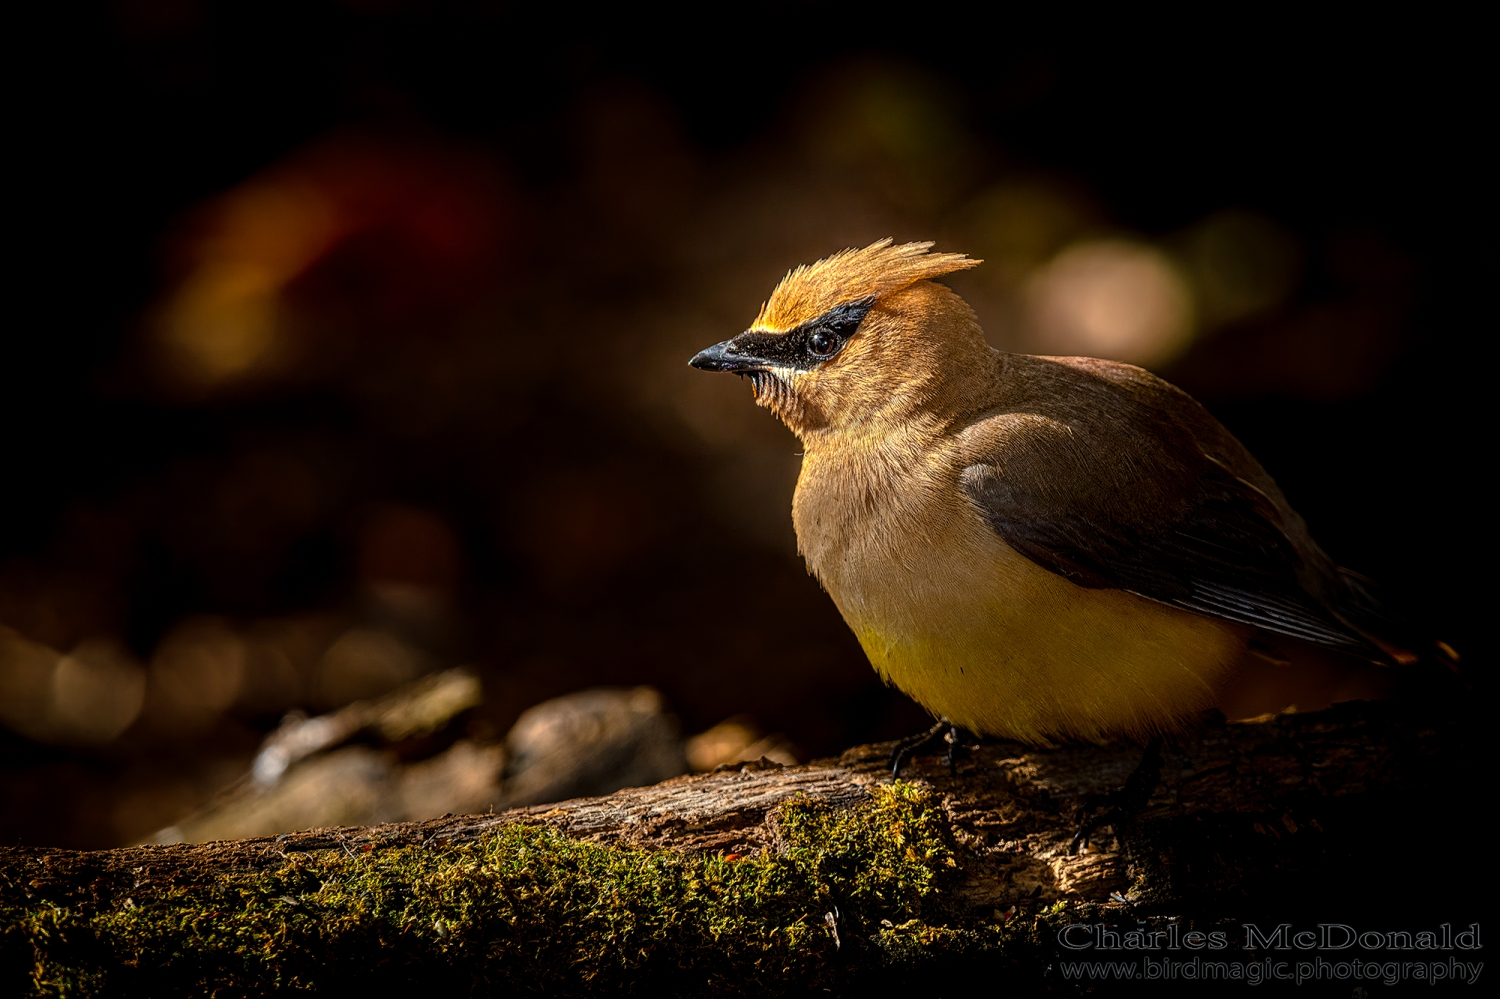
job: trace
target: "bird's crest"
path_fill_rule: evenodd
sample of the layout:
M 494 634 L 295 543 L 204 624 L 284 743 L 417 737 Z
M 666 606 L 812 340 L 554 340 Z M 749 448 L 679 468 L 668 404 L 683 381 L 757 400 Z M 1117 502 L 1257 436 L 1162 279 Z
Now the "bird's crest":
M 824 314 L 837 305 L 871 296 L 878 298 L 900 290 L 918 281 L 977 266 L 981 261 L 956 253 L 929 253 L 931 241 L 893 245 L 892 238 L 884 238 L 862 249 L 845 249 L 813 264 L 797 266 L 782 279 L 752 325 L 753 329 L 785 331 Z

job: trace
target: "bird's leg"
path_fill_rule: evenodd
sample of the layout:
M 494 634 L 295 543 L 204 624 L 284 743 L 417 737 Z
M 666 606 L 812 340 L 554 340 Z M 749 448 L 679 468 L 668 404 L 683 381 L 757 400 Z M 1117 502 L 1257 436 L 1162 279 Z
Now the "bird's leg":
M 941 758 L 949 767 L 950 775 L 957 775 L 957 759 L 963 748 L 962 730 L 946 718 L 942 718 L 929 729 L 899 741 L 892 750 L 890 764 L 893 776 L 898 778 L 902 767 L 911 757 L 928 754 L 944 743 L 947 747 Z
M 1163 761 L 1161 753 L 1162 741 L 1159 737 L 1151 739 L 1140 762 L 1127 778 L 1123 786 L 1105 795 L 1089 795 L 1079 810 L 1082 820 L 1070 843 L 1069 854 L 1076 855 L 1081 847 L 1089 842 L 1090 834 L 1101 825 L 1113 825 L 1132 817 L 1141 811 L 1160 782 Z M 1109 808 L 1094 814 L 1088 814 L 1106 804 Z
M 959 756 L 964 754 L 968 748 L 963 737 L 966 731 L 957 726 L 950 724 L 949 729 L 943 736 L 944 741 L 948 743 L 948 748 L 942 759 L 947 764 L 951 778 L 957 776 L 957 764 Z

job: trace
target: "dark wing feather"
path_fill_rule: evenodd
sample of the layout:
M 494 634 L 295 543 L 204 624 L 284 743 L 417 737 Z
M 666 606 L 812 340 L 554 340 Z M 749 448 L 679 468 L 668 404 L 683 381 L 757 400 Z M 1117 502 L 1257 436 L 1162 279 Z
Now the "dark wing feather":
M 1115 587 L 1195 612 L 1367 656 L 1380 653 L 1305 589 L 1299 577 L 1305 560 L 1280 525 L 1280 512 L 1263 492 L 1200 451 L 1190 439 L 1172 440 L 1172 426 L 1162 428 L 1168 439 L 1129 441 L 1128 428 L 1116 425 L 1091 446 L 1087 433 L 1033 436 L 1022 446 L 1006 446 L 994 464 L 972 464 L 962 475 L 962 485 L 995 530 L 1014 549 L 1037 564 L 1084 587 Z

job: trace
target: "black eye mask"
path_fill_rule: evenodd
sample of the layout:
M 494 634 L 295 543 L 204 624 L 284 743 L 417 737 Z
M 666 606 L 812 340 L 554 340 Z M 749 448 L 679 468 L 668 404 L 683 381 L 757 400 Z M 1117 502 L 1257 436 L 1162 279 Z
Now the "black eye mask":
M 875 301 L 874 295 L 866 297 L 841 305 L 784 333 L 765 333 L 748 331 L 700 353 L 692 362 L 696 367 L 722 371 L 748 371 L 777 367 L 810 370 L 836 356 L 858 328 Z

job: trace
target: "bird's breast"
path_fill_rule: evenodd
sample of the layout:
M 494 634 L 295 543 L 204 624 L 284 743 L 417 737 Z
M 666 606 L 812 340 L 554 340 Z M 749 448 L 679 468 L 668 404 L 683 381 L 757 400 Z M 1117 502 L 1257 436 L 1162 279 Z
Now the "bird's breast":
M 1037 743 L 1146 734 L 1168 728 L 1188 714 L 1212 704 L 1215 691 L 1244 655 L 1246 630 L 1117 590 L 1080 588 L 1014 552 L 993 530 L 961 491 L 958 467 L 945 467 L 937 454 L 925 462 L 828 460 L 811 452 L 805 459 L 792 511 L 802 553 L 881 675 L 930 710 L 976 732 Z

